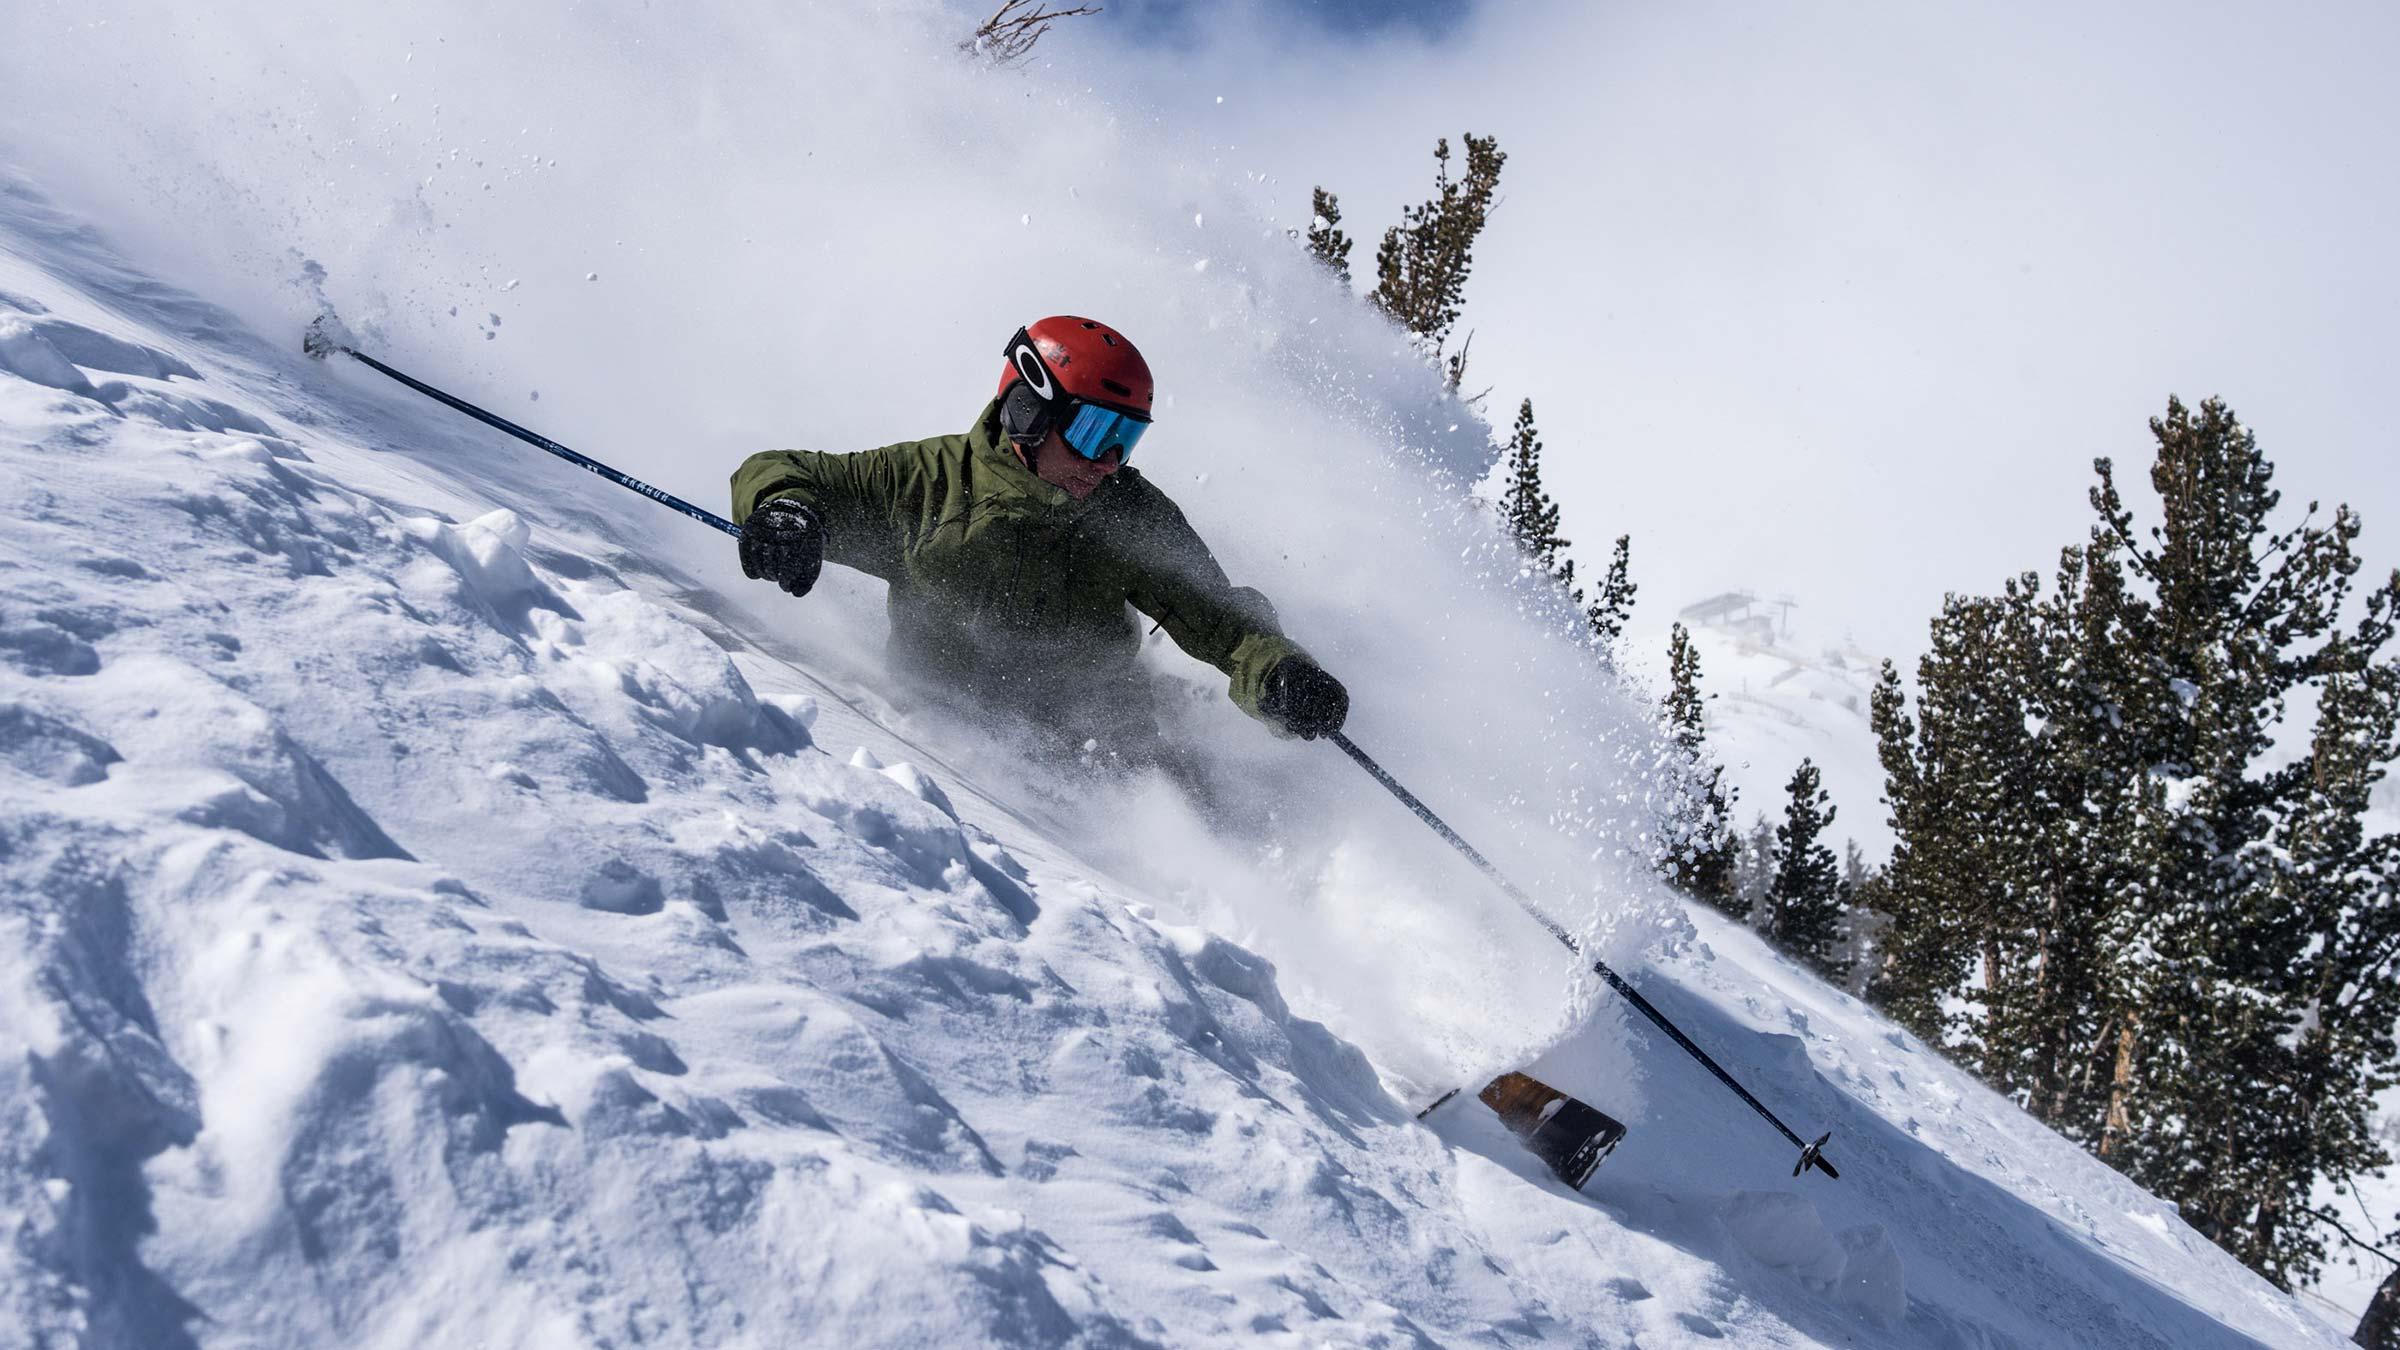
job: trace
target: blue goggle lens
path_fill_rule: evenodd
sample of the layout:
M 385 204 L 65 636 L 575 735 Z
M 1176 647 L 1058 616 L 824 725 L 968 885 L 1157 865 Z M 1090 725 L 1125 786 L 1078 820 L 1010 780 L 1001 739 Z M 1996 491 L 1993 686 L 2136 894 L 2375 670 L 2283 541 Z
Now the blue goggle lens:
M 1061 433 L 1063 440 L 1082 458 L 1093 461 L 1104 459 L 1113 448 L 1121 454 L 1121 462 L 1129 462 L 1134 449 L 1149 425 L 1146 420 L 1095 404 L 1081 403 Z

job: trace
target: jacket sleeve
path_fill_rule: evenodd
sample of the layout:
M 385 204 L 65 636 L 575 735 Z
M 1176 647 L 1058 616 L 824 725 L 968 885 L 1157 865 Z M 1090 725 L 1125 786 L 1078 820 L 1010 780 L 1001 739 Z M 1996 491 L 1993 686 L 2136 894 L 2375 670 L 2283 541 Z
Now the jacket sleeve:
M 1242 711 L 1256 718 L 1267 675 L 1284 657 L 1307 653 L 1282 633 L 1273 607 L 1258 590 L 1233 585 L 1181 512 L 1166 496 L 1146 486 L 1137 526 L 1128 533 L 1129 602 L 1159 624 L 1184 652 L 1219 669 L 1229 677 L 1229 696 Z
M 827 559 L 891 581 L 900 575 L 904 538 L 904 467 L 897 446 L 849 454 L 786 450 L 761 452 L 748 457 L 732 476 L 732 521 L 741 525 L 753 510 L 771 499 L 791 499 L 815 508 L 825 523 Z

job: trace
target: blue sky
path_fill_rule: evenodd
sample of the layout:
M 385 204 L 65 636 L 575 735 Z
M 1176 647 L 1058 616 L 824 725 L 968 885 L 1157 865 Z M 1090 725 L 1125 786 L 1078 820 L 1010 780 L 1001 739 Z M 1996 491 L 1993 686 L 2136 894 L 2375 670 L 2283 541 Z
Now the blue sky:
M 1266 23 L 1299 23 L 1332 35 L 1352 36 L 1400 33 L 1433 41 L 1452 36 L 1461 28 L 1474 6 L 1471 0 L 1257 0 L 1252 21 Z M 1099 0 L 1105 18 L 1143 42 L 1188 43 L 1204 28 L 1214 25 L 1224 5 L 1207 0 Z

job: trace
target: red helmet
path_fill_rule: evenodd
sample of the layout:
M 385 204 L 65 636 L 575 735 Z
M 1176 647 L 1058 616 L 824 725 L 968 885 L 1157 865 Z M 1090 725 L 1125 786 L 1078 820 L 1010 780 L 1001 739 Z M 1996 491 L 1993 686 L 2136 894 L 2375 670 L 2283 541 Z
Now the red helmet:
M 998 392 L 1002 396 L 1022 379 L 1049 405 L 1071 400 L 1098 404 L 1148 419 L 1152 413 L 1155 386 L 1146 361 L 1128 339 L 1104 324 L 1074 316 L 1053 316 L 1039 320 L 1021 331 L 1034 349 L 1028 352 L 1012 338 Z

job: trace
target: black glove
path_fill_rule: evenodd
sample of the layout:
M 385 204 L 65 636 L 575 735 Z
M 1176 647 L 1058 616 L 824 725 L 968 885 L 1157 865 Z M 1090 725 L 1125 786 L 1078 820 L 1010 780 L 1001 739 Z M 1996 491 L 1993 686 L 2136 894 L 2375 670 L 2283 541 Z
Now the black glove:
M 1280 661 L 1267 675 L 1259 706 L 1263 717 L 1286 733 L 1309 740 L 1339 732 L 1345 721 L 1350 699 L 1343 684 L 1306 657 L 1290 656 Z
M 759 506 L 745 519 L 739 540 L 739 557 L 746 577 L 774 581 L 794 597 L 806 596 L 822 570 L 825 533 L 822 519 L 811 506 L 787 499 L 776 499 Z

